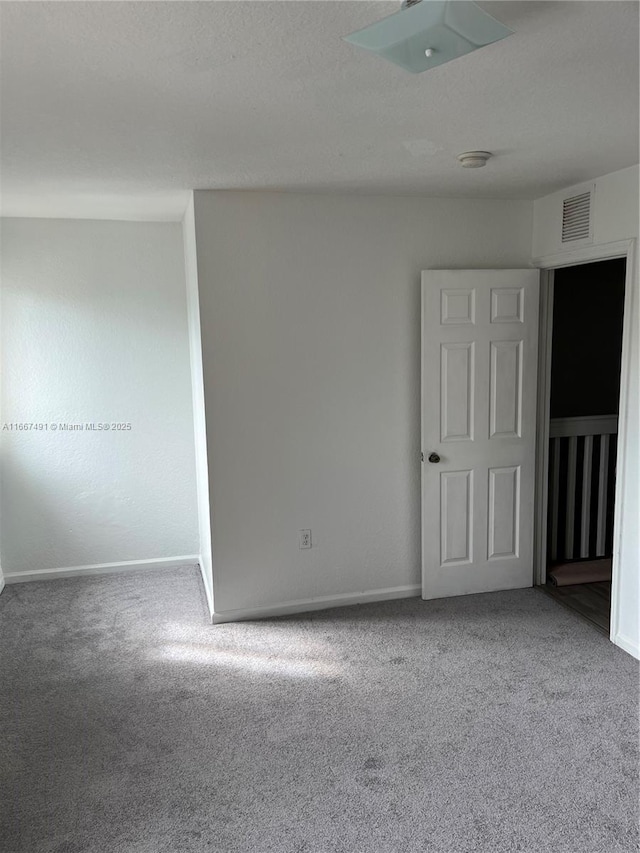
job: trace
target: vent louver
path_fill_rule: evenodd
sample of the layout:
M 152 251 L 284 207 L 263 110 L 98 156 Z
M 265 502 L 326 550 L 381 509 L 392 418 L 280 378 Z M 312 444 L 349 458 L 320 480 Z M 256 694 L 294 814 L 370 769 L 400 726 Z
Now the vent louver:
M 591 202 L 591 192 L 586 192 L 563 200 L 562 233 L 562 243 L 586 239 L 590 238 Z

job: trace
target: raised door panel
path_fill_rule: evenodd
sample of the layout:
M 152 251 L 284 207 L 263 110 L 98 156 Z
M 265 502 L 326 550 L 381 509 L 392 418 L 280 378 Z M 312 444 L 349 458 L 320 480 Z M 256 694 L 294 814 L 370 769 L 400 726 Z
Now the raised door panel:
M 524 323 L 524 298 L 525 300 L 524 288 L 492 288 L 491 293 L 491 323 Z
M 464 471 L 443 472 L 440 479 L 441 485 L 441 565 L 459 565 L 472 562 L 473 508 L 472 498 L 473 492 L 473 471 Z
M 441 344 L 441 442 L 448 442 L 473 440 L 475 368 L 475 347 L 473 342 L 450 342 Z
M 475 321 L 475 289 L 441 289 L 441 325 L 472 325 Z
M 516 341 L 492 341 L 490 363 L 490 425 L 489 434 L 491 438 L 501 437 L 520 438 L 522 434 L 522 340 Z
M 520 514 L 520 465 L 489 469 L 489 501 L 488 524 L 488 556 L 490 560 L 494 559 L 517 558 L 519 554 Z

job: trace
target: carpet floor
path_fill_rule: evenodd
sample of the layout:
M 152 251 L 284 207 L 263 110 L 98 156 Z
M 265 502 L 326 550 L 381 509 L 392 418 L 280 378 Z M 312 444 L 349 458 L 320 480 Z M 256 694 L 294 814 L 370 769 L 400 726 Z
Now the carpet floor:
M 0 849 L 5 853 L 425 853 L 628 853 L 638 848 L 638 664 L 586 623 L 535 589 L 424 602 L 416 599 L 337 609 L 308 615 L 212 627 L 208 623 L 198 574 L 188 568 L 23 584 L 7 587 L 0 598 Z

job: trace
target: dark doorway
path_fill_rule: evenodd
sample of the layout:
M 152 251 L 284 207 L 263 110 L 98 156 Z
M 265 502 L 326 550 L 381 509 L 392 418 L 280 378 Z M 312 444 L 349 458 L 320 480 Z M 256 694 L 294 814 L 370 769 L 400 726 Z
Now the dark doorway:
M 553 596 L 585 617 L 607 634 L 609 630 L 614 511 L 615 477 L 626 259 L 616 259 L 559 269 L 554 272 L 551 376 L 547 561 L 547 589 Z

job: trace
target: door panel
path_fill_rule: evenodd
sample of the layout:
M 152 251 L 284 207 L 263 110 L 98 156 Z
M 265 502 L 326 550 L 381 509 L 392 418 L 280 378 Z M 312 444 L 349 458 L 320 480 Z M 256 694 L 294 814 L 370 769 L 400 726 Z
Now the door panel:
M 448 325 L 473 324 L 475 320 L 474 314 L 475 300 L 475 291 L 472 289 L 469 290 L 462 289 L 458 290 L 441 290 L 441 324 Z
M 474 342 L 441 344 L 441 441 L 467 441 L 473 439 L 473 403 L 474 381 Z
M 473 477 L 473 471 L 444 472 L 440 478 L 441 490 L 441 561 L 442 565 L 454 563 L 470 563 L 472 552 L 473 520 L 473 503 L 472 499 Z
M 491 293 L 491 323 L 522 323 L 524 320 L 524 292 L 523 288 L 492 288 Z
M 520 466 L 510 466 L 501 468 L 493 468 L 489 470 L 489 537 L 488 560 L 519 556 L 520 472 Z
M 522 386 L 522 339 L 513 341 L 490 341 L 491 359 L 490 386 L 490 438 L 507 437 L 521 438 Z
M 533 579 L 533 509 L 539 274 L 537 270 L 436 270 L 422 273 L 422 476 L 423 598 L 430 598 L 531 586 Z M 439 462 L 429 462 L 429 455 L 436 454 Z

